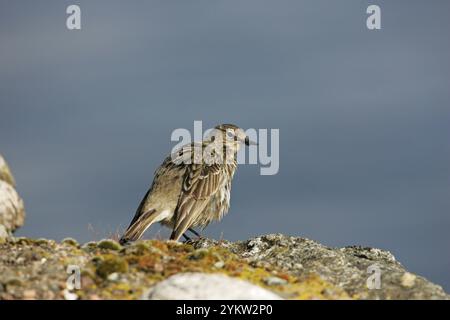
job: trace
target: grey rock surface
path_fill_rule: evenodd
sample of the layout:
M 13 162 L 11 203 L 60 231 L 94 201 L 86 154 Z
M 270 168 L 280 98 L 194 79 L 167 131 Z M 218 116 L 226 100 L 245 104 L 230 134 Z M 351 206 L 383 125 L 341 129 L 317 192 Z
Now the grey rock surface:
M 395 258 L 390 252 L 378 249 L 355 246 L 340 248 L 330 248 L 308 239 L 287 236 L 279 234 L 271 234 L 239 242 L 216 241 L 207 239 L 199 239 L 192 243 L 197 248 L 204 248 L 216 245 L 225 247 L 249 261 L 252 265 L 261 267 L 268 266 L 276 266 L 302 279 L 314 274 L 345 290 L 350 296 L 359 299 L 449 299 L 450 296 L 445 293 L 441 286 L 432 283 L 423 277 L 410 273 Z
M 120 247 L 113 240 L 104 240 L 81 245 L 69 237 L 58 244 L 53 240 L 8 237 L 0 240 L 0 299 L 138 299 L 142 298 L 161 299 L 242 299 L 272 299 L 281 297 L 285 299 L 450 299 L 441 287 L 428 281 L 422 277 L 407 271 L 389 252 L 377 249 L 356 247 L 330 248 L 307 239 L 274 234 L 257 237 L 246 241 L 234 242 L 201 239 L 187 243 L 153 240 L 138 241 L 128 246 Z M 66 284 L 68 275 L 67 268 L 74 265 L 81 268 L 81 290 L 67 291 Z M 380 283 L 375 280 L 378 271 Z
M 185 300 L 268 300 L 277 300 L 281 299 L 279 296 L 263 288 L 242 280 L 219 274 L 189 273 L 182 273 L 170 277 L 151 288 L 150 291 L 144 294 L 143 299 L 162 300 L 170 300 L 174 299 Z

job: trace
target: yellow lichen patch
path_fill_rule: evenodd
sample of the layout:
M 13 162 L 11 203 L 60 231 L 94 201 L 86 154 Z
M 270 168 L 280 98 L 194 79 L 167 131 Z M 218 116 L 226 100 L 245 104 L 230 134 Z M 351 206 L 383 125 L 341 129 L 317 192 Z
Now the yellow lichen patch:
M 289 286 L 280 286 L 279 290 L 281 291 L 286 298 L 295 299 L 308 300 L 327 299 L 332 299 L 336 300 L 341 299 L 352 299 L 346 292 L 330 283 L 324 280 L 316 275 L 312 275 L 300 281 L 296 280 Z
M 148 245 L 153 248 L 156 248 L 162 251 L 163 252 L 167 252 L 169 249 L 169 244 L 166 242 L 159 241 L 153 240 L 149 241 L 148 240 Z
M 138 299 L 142 293 L 141 294 L 141 290 L 136 291 L 127 283 L 122 283 L 124 282 L 121 283 L 113 284 L 108 287 L 107 289 L 103 289 L 103 294 L 104 292 L 103 298 L 108 299 L 118 299 L 125 300 L 134 299 Z

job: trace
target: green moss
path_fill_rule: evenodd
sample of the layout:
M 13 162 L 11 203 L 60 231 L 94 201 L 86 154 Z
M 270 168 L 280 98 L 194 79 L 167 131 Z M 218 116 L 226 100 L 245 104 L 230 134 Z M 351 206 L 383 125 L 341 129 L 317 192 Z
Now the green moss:
M 18 278 L 11 278 L 7 280 L 3 283 L 7 286 L 22 286 L 23 284 L 22 280 L 21 280 Z
M 81 246 L 81 249 L 87 252 L 89 252 L 95 250 L 97 247 L 97 243 L 91 241 L 86 243 Z
M 99 242 L 98 241 L 97 247 L 101 249 L 115 250 L 117 251 L 121 249 L 122 247 L 119 243 L 113 240 L 109 239 L 104 239 Z
M 194 251 L 190 254 L 188 255 L 188 259 L 195 260 L 199 260 L 204 258 L 209 254 L 209 250 L 204 248 L 202 248 Z
M 56 247 L 56 243 L 54 240 L 43 238 L 39 238 L 37 239 L 28 239 L 30 245 L 37 245 L 43 247 L 49 247 L 53 248 Z
M 49 244 L 49 243 L 48 239 L 42 238 L 38 238 L 40 239 L 33 240 L 34 243 L 41 246 L 45 246 Z
M 143 289 L 139 288 L 133 288 L 130 284 L 122 282 L 120 283 L 116 283 L 109 286 L 103 290 L 103 298 L 108 299 L 118 299 L 123 300 L 138 299 L 142 296 Z
M 65 238 L 60 242 L 63 244 L 75 247 L 79 247 L 79 244 L 78 243 L 75 239 L 68 237 L 66 238 Z
M 124 259 L 120 257 L 113 255 L 106 255 L 97 263 L 96 274 L 99 276 L 104 279 L 110 274 L 116 272 L 120 273 L 124 273 L 128 272 L 129 266 L 128 267 L 128 262 Z
M 19 245 L 31 245 L 33 242 L 33 240 L 25 237 L 19 237 L 15 238 L 15 243 Z
M 148 243 L 139 241 L 140 242 L 136 242 L 129 246 L 125 247 L 120 250 L 120 253 L 127 256 L 138 256 L 143 255 L 149 252 L 150 252 L 151 247 Z

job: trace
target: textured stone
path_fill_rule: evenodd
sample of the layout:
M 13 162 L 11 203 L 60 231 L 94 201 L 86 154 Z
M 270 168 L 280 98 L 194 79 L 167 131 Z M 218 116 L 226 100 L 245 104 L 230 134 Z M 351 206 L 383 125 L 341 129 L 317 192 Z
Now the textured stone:
M 407 271 L 389 252 L 378 249 L 357 247 L 329 248 L 311 240 L 275 234 L 258 237 L 246 241 L 234 242 L 201 239 L 187 243 L 152 240 L 138 241 L 119 250 L 106 249 L 94 242 L 82 246 L 72 245 L 73 241 L 57 242 L 45 239 L 15 238 L 0 238 L 0 299 L 109 299 L 170 298 L 164 291 L 154 291 L 169 280 L 174 283 L 173 277 L 190 273 L 196 273 L 194 284 L 183 280 L 178 289 L 176 299 L 186 298 L 187 290 L 191 290 L 189 298 L 202 298 L 201 294 L 208 292 L 207 299 L 215 297 L 212 293 L 202 289 L 202 280 L 213 275 L 246 285 L 238 290 L 222 290 L 219 299 L 226 298 L 222 293 L 233 294 L 230 299 L 252 299 L 254 287 L 286 299 L 450 299 L 441 287 Z M 69 266 L 73 276 L 79 274 L 80 289 L 74 290 L 67 286 Z M 220 286 L 213 282 L 206 282 L 212 291 Z M 380 282 L 370 281 L 379 272 Z
M 446 299 L 450 298 L 439 285 L 434 284 L 422 277 L 409 273 L 395 258 L 390 252 L 378 249 L 355 246 L 340 248 L 330 248 L 308 239 L 292 237 L 279 234 L 270 234 L 245 241 L 237 242 L 217 241 L 206 239 L 202 239 L 192 242 L 195 248 L 205 248 L 219 245 L 227 248 L 247 260 L 255 266 L 276 266 L 302 279 L 314 274 L 343 289 L 352 297 L 360 299 Z M 367 280 L 371 275 L 369 266 L 378 266 L 380 273 L 380 289 L 368 289 Z

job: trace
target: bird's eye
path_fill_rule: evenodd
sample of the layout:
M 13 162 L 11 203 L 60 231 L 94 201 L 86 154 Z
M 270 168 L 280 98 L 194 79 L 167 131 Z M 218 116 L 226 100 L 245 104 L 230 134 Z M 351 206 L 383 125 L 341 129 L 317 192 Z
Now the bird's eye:
M 227 131 L 227 138 L 231 138 L 230 139 L 234 137 L 234 135 L 232 131 Z

